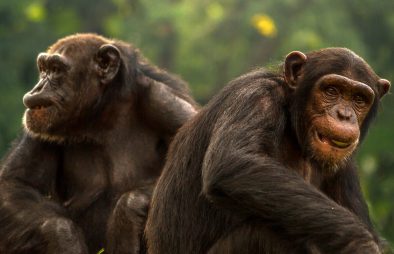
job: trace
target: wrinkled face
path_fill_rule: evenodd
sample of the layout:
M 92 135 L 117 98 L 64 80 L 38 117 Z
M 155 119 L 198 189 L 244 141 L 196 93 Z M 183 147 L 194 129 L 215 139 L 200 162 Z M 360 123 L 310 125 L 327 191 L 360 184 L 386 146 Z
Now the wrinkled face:
M 39 74 L 39 80 L 32 90 L 25 94 L 22 101 L 27 108 L 24 115 L 24 127 L 31 133 L 42 137 L 56 140 L 65 136 L 69 133 L 74 133 L 79 128 L 78 124 L 84 123 L 87 114 L 93 110 L 93 106 L 99 101 L 103 91 L 103 85 L 110 82 L 114 77 L 118 71 L 120 61 L 119 52 L 116 47 L 109 45 L 98 46 L 85 44 L 83 48 L 74 46 L 62 45 L 57 48 L 52 49 L 46 53 L 40 53 L 37 59 L 37 63 Z
M 37 63 L 39 74 L 39 81 L 32 90 L 24 95 L 23 102 L 27 109 L 25 112 L 24 123 L 27 129 L 33 133 L 42 134 L 49 134 L 55 130 L 60 128 L 63 124 L 66 124 L 68 118 L 74 110 L 73 104 L 70 102 L 76 101 L 77 93 L 75 86 L 75 82 L 72 78 L 73 72 L 76 71 L 72 68 L 73 62 L 60 54 L 51 54 L 41 53 L 37 59 Z
M 315 158 L 325 161 L 328 164 L 336 164 L 352 154 L 359 142 L 361 126 L 373 104 L 375 97 L 374 91 L 367 85 L 361 82 L 336 74 L 331 74 L 321 77 L 313 88 L 310 99 L 311 100 L 307 107 L 305 116 L 309 126 L 308 133 L 308 145 Z
M 285 80 L 293 96 L 292 124 L 299 144 L 306 156 L 318 162 L 321 166 L 335 169 L 351 155 L 359 144 L 361 131 L 365 131 L 364 121 L 369 117 L 370 111 L 376 109 L 377 105 L 376 101 L 383 97 L 389 90 L 390 82 L 377 76 L 364 60 L 346 48 L 328 48 L 305 55 L 300 51 L 291 52 L 285 59 Z

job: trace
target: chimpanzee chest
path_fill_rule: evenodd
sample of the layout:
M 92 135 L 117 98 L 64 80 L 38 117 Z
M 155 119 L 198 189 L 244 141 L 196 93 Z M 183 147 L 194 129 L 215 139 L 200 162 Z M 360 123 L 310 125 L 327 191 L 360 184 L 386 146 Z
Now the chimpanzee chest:
M 131 139 L 130 144 L 125 144 L 121 147 L 106 147 L 94 144 L 81 144 L 68 146 L 64 149 L 62 167 L 58 172 L 58 182 L 57 191 L 64 206 L 71 210 L 82 210 L 88 207 L 105 194 L 106 199 L 115 202 L 122 194 L 139 186 L 139 183 L 143 183 L 151 180 L 157 178 L 162 166 L 164 155 L 156 151 L 156 142 L 148 142 L 144 144 L 144 149 L 139 149 L 142 145 L 135 147 Z
M 106 152 L 99 146 L 91 144 L 77 144 L 79 145 L 68 146 L 64 151 L 62 165 L 63 166 L 58 172 L 59 185 L 58 188 L 59 195 L 65 206 L 72 210 L 82 210 L 98 199 L 102 193 L 103 193 L 108 189 L 109 185 L 108 172 L 112 166 L 111 161 Z

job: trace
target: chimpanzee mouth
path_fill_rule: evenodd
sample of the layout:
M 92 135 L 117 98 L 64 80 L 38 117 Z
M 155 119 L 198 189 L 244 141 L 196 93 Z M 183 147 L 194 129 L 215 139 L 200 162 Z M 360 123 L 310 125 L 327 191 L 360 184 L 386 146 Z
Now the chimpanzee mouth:
M 28 109 L 32 110 L 37 111 L 45 110 L 49 108 L 53 105 L 53 103 L 49 101 L 44 101 L 46 102 L 36 103 L 38 104 L 29 105 Z
M 30 109 L 34 110 L 41 110 L 46 108 L 49 106 L 36 106 Z
M 30 115 L 31 114 L 35 116 L 42 116 L 48 114 L 51 109 L 53 105 L 54 104 L 46 104 L 44 105 L 36 105 L 32 106 L 27 109 L 27 113 Z
M 318 132 L 316 132 L 317 136 L 318 139 L 321 143 L 326 144 L 339 149 L 345 149 L 349 147 L 354 143 L 352 142 L 331 138 L 322 134 Z

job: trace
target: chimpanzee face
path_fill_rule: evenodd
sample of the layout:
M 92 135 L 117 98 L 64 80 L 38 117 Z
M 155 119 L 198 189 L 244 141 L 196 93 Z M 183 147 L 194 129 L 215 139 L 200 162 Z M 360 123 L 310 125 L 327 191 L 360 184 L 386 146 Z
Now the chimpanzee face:
M 371 87 L 365 84 L 344 76 L 336 74 L 329 74 L 320 78 L 312 90 L 310 100 L 306 110 L 306 119 L 308 119 L 310 128 L 308 131 L 308 141 L 310 148 L 313 152 L 314 156 L 327 162 L 330 164 L 338 162 L 351 155 L 359 143 L 360 131 L 362 124 L 375 100 L 375 95 Z
M 297 107 L 293 122 L 299 142 L 308 155 L 323 165 L 336 166 L 350 156 L 358 146 L 364 123 L 377 101 L 389 90 L 390 82 L 377 76 L 363 59 L 346 49 L 334 48 L 306 55 L 300 52 L 292 52 L 286 57 L 285 68 L 285 79 L 290 89 L 294 91 L 293 96 Z M 306 98 L 301 98 L 301 94 Z
M 92 111 L 102 96 L 104 86 L 112 80 L 116 75 L 118 71 L 120 63 L 119 50 L 114 46 L 101 41 L 89 41 L 88 37 L 85 43 L 78 47 L 66 41 L 56 44 L 49 49 L 47 53 L 38 54 L 37 63 L 39 74 L 39 80 L 32 90 L 25 94 L 23 102 L 27 108 L 24 115 L 24 124 L 27 130 L 32 133 L 46 138 L 67 135 L 66 131 L 71 131 L 75 132 L 78 124 Z

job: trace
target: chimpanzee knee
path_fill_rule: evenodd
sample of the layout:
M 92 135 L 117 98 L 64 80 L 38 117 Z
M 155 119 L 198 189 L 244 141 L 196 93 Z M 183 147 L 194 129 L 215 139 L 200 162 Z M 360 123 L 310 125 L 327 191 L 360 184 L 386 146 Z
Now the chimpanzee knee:
M 115 208 L 115 212 L 122 212 L 131 215 L 135 216 L 135 220 L 138 217 L 146 217 L 147 209 L 148 211 L 149 201 L 150 197 L 146 194 L 138 191 L 134 191 L 123 194 L 120 198 L 117 203 Z
M 116 204 L 108 224 L 107 237 L 107 246 L 106 253 L 129 254 L 143 253 L 144 249 L 143 239 L 142 241 L 143 230 L 147 215 L 150 197 L 146 194 L 138 191 L 134 191 L 125 193 L 120 197 Z
M 40 231 L 48 245 L 46 253 L 49 254 L 83 254 L 88 253 L 87 248 L 84 241 L 84 238 L 79 228 L 70 220 L 65 218 L 58 217 L 54 217 L 46 220 L 40 227 Z

